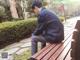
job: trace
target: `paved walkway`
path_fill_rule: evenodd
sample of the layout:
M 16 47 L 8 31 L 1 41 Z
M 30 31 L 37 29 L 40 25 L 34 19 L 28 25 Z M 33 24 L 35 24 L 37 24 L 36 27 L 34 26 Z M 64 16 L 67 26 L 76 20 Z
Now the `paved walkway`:
M 14 43 L 10 45 L 9 45 L 6 47 L 2 49 L 0 49 L 0 60 L 13 60 L 13 54 L 18 54 L 18 55 L 23 53 L 25 51 L 31 48 L 31 38 L 26 38 L 28 39 L 23 39 L 22 41 Z M 67 32 L 68 30 L 68 32 L 72 30 L 73 30 L 74 27 L 77 19 L 78 21 L 80 18 L 80 17 L 75 17 L 77 18 L 68 19 L 64 24 L 64 29 L 65 31 L 63 32 Z M 9 58 L 7 59 L 2 59 L 1 57 L 2 55 L 1 54 L 5 52 L 8 52 L 9 56 Z

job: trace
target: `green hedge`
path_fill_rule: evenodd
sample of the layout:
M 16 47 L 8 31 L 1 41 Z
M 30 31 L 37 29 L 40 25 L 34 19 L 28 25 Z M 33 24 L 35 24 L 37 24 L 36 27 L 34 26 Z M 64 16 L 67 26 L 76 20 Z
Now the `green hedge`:
M 8 22 L 0 23 L 0 41 L 15 41 L 13 40 L 17 41 L 23 38 L 25 38 L 31 35 L 31 34 L 35 28 L 36 26 L 36 19 L 34 18 L 31 19 L 18 21 Z

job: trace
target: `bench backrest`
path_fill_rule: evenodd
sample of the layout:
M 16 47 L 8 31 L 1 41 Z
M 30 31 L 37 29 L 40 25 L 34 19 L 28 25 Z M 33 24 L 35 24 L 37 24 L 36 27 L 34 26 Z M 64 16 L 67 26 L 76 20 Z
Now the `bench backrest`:
M 76 29 L 79 31 L 80 31 L 80 20 L 78 20 L 76 25 L 75 28 Z
M 72 60 L 80 60 L 80 20 L 78 20 L 75 27 L 76 30 L 73 32 L 73 36 L 72 39 L 73 37 L 72 45 L 71 43 L 72 49 L 71 54 Z

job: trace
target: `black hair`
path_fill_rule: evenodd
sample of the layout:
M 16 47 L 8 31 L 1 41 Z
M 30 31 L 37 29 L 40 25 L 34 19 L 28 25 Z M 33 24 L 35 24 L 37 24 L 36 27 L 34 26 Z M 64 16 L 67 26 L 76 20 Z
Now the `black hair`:
M 35 9 L 35 6 L 39 8 L 43 6 L 42 5 L 41 1 L 34 1 L 32 4 L 32 9 Z

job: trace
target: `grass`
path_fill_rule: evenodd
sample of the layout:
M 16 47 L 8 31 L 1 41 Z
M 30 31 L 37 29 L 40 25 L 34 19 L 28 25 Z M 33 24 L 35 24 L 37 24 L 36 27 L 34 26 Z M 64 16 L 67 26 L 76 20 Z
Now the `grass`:
M 25 51 L 21 54 L 19 55 L 14 54 L 14 60 L 28 60 L 31 55 L 31 51 L 29 50 Z

